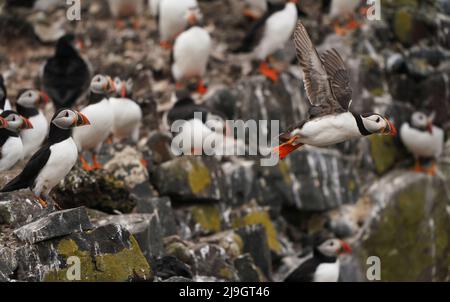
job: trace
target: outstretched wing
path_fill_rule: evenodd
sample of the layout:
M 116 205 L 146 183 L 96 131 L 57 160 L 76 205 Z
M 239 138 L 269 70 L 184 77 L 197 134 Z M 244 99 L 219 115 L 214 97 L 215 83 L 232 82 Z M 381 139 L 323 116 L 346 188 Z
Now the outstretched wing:
M 326 52 L 322 56 L 322 61 L 326 71 L 333 95 L 343 109 L 348 110 L 351 104 L 352 96 L 352 89 L 350 83 L 350 78 L 344 62 L 339 54 L 335 48 Z
M 312 106 L 316 106 L 324 108 L 327 113 L 331 113 L 340 108 L 339 104 L 334 97 L 329 81 L 327 72 L 306 30 L 301 21 L 298 21 L 296 29 L 294 33 L 294 42 L 299 62 L 304 74 L 304 83 L 308 99 L 311 103 Z

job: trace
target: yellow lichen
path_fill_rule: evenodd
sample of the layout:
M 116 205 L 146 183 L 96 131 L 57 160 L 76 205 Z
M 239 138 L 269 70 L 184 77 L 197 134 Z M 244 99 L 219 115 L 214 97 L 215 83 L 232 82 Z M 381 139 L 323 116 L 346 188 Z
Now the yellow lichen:
M 207 188 L 210 185 L 211 181 L 210 173 L 207 167 L 205 166 L 200 162 L 193 160 L 191 162 L 192 166 L 189 172 L 188 173 L 188 179 L 190 186 L 192 192 L 196 194 L 201 192 Z
M 197 206 L 193 207 L 191 212 L 194 220 L 200 225 L 202 229 L 208 232 L 219 232 L 221 229 L 220 213 L 218 208 L 215 206 L 207 205 L 205 206 Z

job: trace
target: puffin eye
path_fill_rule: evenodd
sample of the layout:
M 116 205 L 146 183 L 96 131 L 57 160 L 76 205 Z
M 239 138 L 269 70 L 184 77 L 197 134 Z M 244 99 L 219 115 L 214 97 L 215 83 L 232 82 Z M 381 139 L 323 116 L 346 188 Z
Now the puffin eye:
M 380 118 L 379 116 L 376 120 L 377 124 L 378 123 L 380 122 Z
M 65 115 L 65 117 L 69 117 L 69 112 L 66 112 Z

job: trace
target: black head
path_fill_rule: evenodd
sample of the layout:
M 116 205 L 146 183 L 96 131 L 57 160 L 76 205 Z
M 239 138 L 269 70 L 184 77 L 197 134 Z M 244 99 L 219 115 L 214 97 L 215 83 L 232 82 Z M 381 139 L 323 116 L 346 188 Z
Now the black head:
M 332 259 L 336 258 L 339 255 L 345 253 L 351 253 L 351 249 L 349 245 L 344 241 L 331 236 L 319 236 L 314 242 L 314 256 Z
M 4 107 L 7 96 L 7 92 L 6 87 L 5 85 L 3 76 L 0 73 L 0 109 L 3 109 Z
M 16 112 L 11 110 L 7 110 L 3 112 L 2 112 L 0 116 L 2 118 L 6 121 L 6 125 L 4 128 L 17 133 L 21 131 L 21 130 L 32 129 L 33 127 L 30 121 Z
M 56 46 L 56 56 L 61 57 L 79 56 L 75 46 L 76 38 L 74 34 L 69 33 L 65 35 L 58 39 Z

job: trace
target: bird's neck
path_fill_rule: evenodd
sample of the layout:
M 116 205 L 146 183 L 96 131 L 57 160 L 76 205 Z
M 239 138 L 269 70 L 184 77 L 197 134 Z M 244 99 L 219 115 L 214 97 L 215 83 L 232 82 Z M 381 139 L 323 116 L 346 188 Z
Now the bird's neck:
M 16 108 L 18 113 L 23 116 L 27 118 L 30 118 L 38 115 L 39 114 L 39 110 L 36 108 L 30 108 L 19 105 L 21 104 L 16 104 Z
M 50 145 L 58 143 L 63 141 L 71 137 L 72 131 L 71 129 L 64 129 L 60 128 L 54 124 L 52 122 L 49 131 L 48 142 Z
M 318 249 L 314 249 L 313 253 L 313 257 L 318 260 L 322 263 L 335 263 L 337 259 L 337 257 L 332 257 L 323 255 Z
M 361 115 L 357 114 L 352 112 L 352 114 L 355 119 L 359 132 L 362 136 L 367 136 L 373 134 L 365 128 Z
M 1 128 L 0 131 L 0 137 L 17 137 L 20 135 L 16 132 L 5 128 Z
M 59 41 L 56 48 L 56 57 L 76 57 L 78 56 L 78 52 L 75 50 L 73 46 L 64 41 Z

